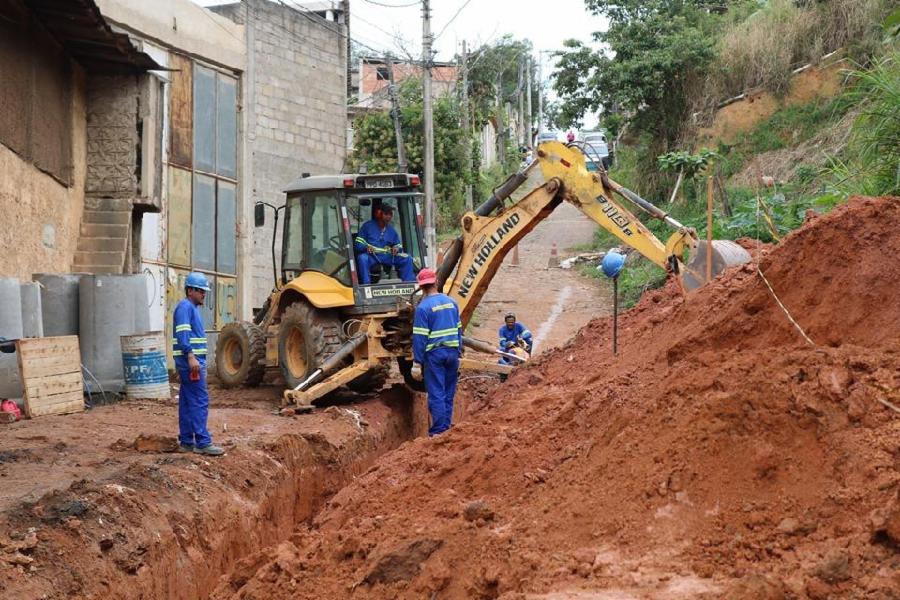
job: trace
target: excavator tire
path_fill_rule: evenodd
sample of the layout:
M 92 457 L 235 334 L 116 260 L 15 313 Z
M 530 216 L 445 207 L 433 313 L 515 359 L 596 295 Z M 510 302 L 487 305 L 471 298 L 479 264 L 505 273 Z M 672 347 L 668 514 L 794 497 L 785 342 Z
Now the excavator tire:
M 380 391 L 384 386 L 387 380 L 389 373 L 389 366 L 380 366 L 368 371 L 347 384 L 348 388 L 357 393 L 368 393 Z
M 250 322 L 240 321 L 226 324 L 219 334 L 216 344 L 216 352 L 215 359 L 217 376 L 223 386 L 229 388 L 241 386 L 255 387 L 260 384 L 265 373 L 265 336 L 261 328 Z
M 286 386 L 290 388 L 295 387 L 341 347 L 340 322 L 338 315 L 332 311 L 316 309 L 303 300 L 298 300 L 286 308 L 281 319 L 278 335 L 279 362 Z

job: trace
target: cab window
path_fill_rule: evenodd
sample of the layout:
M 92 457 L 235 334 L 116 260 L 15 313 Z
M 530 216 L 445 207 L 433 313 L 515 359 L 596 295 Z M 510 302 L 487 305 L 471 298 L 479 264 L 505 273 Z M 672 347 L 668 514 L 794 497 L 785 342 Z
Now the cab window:
M 396 230 L 401 239 L 404 251 L 412 257 L 415 270 L 420 269 L 423 263 L 420 248 L 418 230 L 416 223 L 418 194 L 390 196 L 372 196 L 368 195 L 350 196 L 346 199 L 350 223 L 351 233 L 355 236 L 359 231 L 363 224 L 372 219 L 374 210 L 379 205 L 388 205 L 394 208 L 394 215 L 390 226 Z
M 324 191 L 305 194 L 288 199 L 287 220 L 284 243 L 284 270 L 298 271 L 306 269 L 320 271 L 339 280 L 345 285 L 351 285 L 348 248 L 340 214 L 340 192 Z

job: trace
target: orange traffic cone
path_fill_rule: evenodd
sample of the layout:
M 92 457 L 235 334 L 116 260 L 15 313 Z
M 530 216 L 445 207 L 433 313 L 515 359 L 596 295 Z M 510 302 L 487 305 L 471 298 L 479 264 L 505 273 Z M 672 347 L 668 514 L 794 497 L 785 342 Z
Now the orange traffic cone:
M 556 243 L 553 243 L 551 250 L 549 259 L 548 264 L 548 268 L 560 267 L 560 263 Z
M 517 267 L 520 265 L 519 256 L 518 245 L 516 244 L 513 249 L 511 259 L 510 266 Z

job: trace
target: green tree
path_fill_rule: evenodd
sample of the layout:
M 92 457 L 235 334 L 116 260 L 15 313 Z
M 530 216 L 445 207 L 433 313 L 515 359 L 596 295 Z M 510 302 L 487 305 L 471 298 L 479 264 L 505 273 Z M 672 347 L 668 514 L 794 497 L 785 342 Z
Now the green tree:
M 463 133 L 459 127 L 459 108 L 457 100 L 451 97 L 441 97 L 434 102 L 433 111 L 435 137 L 435 199 L 438 210 L 438 227 L 454 226 L 462 211 L 464 203 L 465 172 L 462 139 Z M 354 170 L 365 164 L 369 172 L 392 172 L 398 169 L 395 137 L 392 120 L 389 113 L 385 111 L 367 114 L 355 120 L 354 150 L 348 160 L 349 169 Z M 423 174 L 423 107 L 421 79 L 409 78 L 400 85 L 401 125 L 410 173 Z
M 714 57 L 720 15 L 733 5 L 746 4 L 746 0 L 586 0 L 585 4 L 590 11 L 609 20 L 608 31 L 595 33 L 596 48 L 576 40 L 564 41 L 565 50 L 558 53 L 559 62 L 552 76 L 554 86 L 561 99 L 559 122 L 577 125 L 586 113 L 601 111 L 603 124 L 609 129 L 618 129 L 624 119 L 636 138 L 644 135 L 646 141 L 638 165 L 646 169 L 649 192 L 658 193 L 663 189 L 656 170 L 656 157 L 677 145 L 689 110 L 691 90 L 697 88 L 704 70 Z

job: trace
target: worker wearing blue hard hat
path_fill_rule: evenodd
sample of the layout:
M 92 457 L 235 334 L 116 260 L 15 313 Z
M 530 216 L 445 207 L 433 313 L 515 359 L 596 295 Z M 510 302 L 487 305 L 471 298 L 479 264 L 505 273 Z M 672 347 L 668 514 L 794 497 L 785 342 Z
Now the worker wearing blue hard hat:
M 210 287 L 207 277 L 200 272 L 192 272 L 185 279 L 185 298 L 176 306 L 173 317 L 173 356 L 180 380 L 179 405 L 179 452 L 194 452 L 211 456 L 224 455 L 224 449 L 214 446 L 207 428 L 209 401 L 206 372 L 207 341 L 205 329 L 199 307 L 204 303 Z

